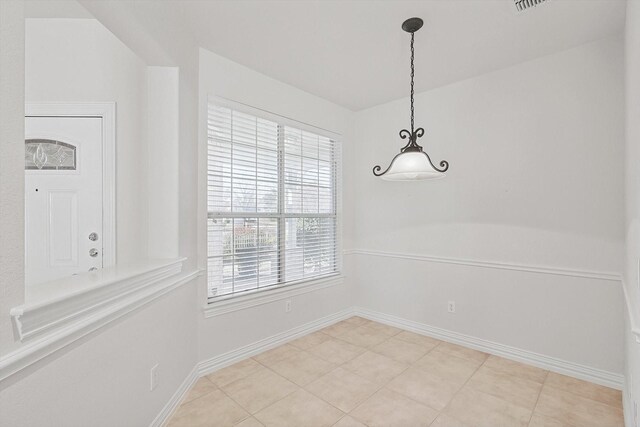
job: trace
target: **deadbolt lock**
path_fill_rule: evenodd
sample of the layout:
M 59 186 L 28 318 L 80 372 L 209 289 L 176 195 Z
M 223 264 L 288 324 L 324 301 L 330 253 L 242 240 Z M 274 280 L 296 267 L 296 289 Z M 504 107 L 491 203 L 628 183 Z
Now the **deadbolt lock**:
M 98 251 L 96 248 L 91 248 L 89 251 L 89 255 L 94 258 L 97 257 L 99 252 Z
M 98 239 L 98 234 L 95 232 L 91 232 L 88 237 L 90 241 L 97 241 Z

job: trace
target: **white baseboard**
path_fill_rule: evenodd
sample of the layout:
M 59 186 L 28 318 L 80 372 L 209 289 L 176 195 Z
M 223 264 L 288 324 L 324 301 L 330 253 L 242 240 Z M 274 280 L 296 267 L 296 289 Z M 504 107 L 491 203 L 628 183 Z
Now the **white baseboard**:
M 153 421 L 150 427 L 160 427 L 166 424 L 177 407 L 179 406 L 183 399 L 199 378 L 197 368 L 197 364 L 188 375 L 173 395 L 169 401 L 163 408 Z
M 201 362 L 198 365 L 198 371 L 200 377 L 265 351 L 283 344 L 287 342 L 305 335 L 323 328 L 337 322 L 348 318 L 354 315 L 353 307 L 333 314 L 291 329 L 261 340 L 240 348 Z
M 614 373 L 564 360 L 509 346 L 447 330 L 359 307 L 354 307 L 354 314 L 368 319 L 442 340 L 531 365 L 562 374 L 620 390 L 624 388 L 624 378 L 622 374 Z

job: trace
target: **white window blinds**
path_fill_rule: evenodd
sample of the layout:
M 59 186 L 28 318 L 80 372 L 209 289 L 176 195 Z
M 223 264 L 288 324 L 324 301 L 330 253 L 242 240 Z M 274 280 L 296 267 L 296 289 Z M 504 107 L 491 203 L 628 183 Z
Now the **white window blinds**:
M 238 294 L 338 273 L 338 220 L 337 215 L 339 152 L 338 143 L 330 138 L 220 106 L 209 104 L 208 117 L 208 280 L 209 298 Z

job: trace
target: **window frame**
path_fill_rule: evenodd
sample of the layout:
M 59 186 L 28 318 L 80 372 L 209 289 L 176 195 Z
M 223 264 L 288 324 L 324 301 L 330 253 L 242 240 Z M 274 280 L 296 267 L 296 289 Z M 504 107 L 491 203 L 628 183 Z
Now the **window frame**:
M 251 115 L 257 118 L 274 122 L 282 129 L 289 127 L 331 139 L 334 144 L 331 163 L 334 175 L 333 193 L 333 213 L 286 213 L 284 206 L 284 132 L 278 132 L 278 211 L 274 213 L 262 212 L 235 212 L 209 211 L 208 195 L 209 185 L 207 180 L 205 184 L 205 220 L 207 224 L 204 232 L 208 234 L 208 220 L 219 218 L 277 218 L 280 236 L 284 233 L 284 224 L 287 218 L 328 218 L 335 219 L 335 270 L 329 273 L 301 279 L 282 282 L 281 277 L 286 268 L 285 239 L 280 238 L 278 245 L 279 272 L 278 282 L 264 287 L 215 296 L 209 296 L 209 258 L 208 247 L 209 239 L 206 235 L 207 249 L 204 256 L 205 262 L 206 283 L 205 296 L 207 301 L 205 308 L 207 317 L 213 316 L 235 310 L 236 305 L 243 307 L 255 305 L 250 301 L 260 304 L 266 301 L 276 300 L 343 283 L 342 216 L 342 142 L 340 134 L 255 107 L 220 97 L 208 96 L 206 106 L 205 137 L 206 145 L 205 152 L 207 158 L 209 153 L 209 137 L 208 120 L 211 107 L 227 108 L 240 113 Z M 205 173 L 209 173 L 209 162 L 205 161 Z

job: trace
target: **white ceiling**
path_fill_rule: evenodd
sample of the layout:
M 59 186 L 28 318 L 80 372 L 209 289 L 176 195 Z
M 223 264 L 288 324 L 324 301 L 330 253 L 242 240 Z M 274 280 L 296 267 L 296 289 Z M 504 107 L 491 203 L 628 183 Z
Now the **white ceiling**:
M 416 35 L 416 91 L 420 92 L 559 51 L 622 31 L 624 24 L 626 1 L 608 0 L 551 0 L 525 12 L 517 13 L 512 0 L 433 0 L 421 1 L 183 1 L 176 5 L 182 8 L 185 28 L 189 30 L 203 47 L 279 80 L 353 110 L 363 109 L 409 95 L 409 35 L 401 30 L 400 25 L 407 17 L 418 16 L 425 20 L 425 26 Z
M 409 35 L 401 30 L 401 22 L 415 15 L 426 21 L 423 29 L 416 33 L 416 92 L 424 91 L 556 52 L 620 32 L 624 25 L 626 2 L 622 0 L 550 0 L 532 9 L 518 13 L 512 0 L 335 1 L 327 0 L 274 1 L 270 0 L 178 0 L 131 0 L 127 3 L 142 17 L 141 25 L 150 25 L 155 18 L 167 34 L 186 33 L 203 47 L 269 76 L 353 110 L 360 110 L 406 96 L 409 91 Z
M 93 18 L 92 14 L 83 7 L 76 1 L 71 0 L 25 0 L 25 18 L 49 18 L 84 19 L 89 19 Z

